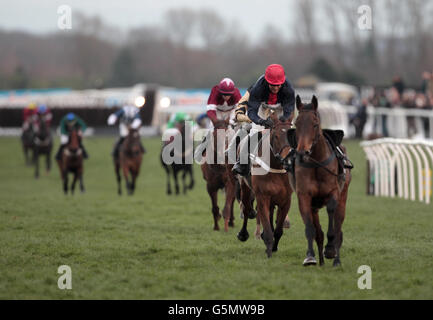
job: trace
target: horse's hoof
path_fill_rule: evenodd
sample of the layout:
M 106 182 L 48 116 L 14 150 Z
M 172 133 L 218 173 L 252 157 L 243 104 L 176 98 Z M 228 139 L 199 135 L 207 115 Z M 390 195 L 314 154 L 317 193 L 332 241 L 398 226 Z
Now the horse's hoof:
M 275 245 L 272 249 L 273 252 L 277 252 L 278 251 L 278 247 L 276 246 Z
M 341 266 L 341 261 L 337 258 L 335 259 L 334 259 L 333 263 L 333 267 L 337 267 Z
M 266 253 L 268 258 L 271 258 L 272 256 L 272 250 L 268 249 L 266 249 Z
M 230 227 L 234 227 L 234 222 L 233 221 L 229 221 L 228 226 Z
M 251 210 L 248 215 L 248 218 L 251 219 L 255 219 L 257 216 L 257 212 L 255 210 Z
M 283 224 L 283 228 L 288 229 L 290 228 L 291 224 L 289 220 L 285 220 Z
M 242 242 L 246 242 L 247 241 L 249 237 L 249 233 L 247 232 L 240 232 L 237 234 L 237 238 Z
M 310 256 L 308 256 L 303 262 L 303 264 L 304 266 L 315 265 L 317 264 L 317 262 L 315 258 L 316 257 Z
M 336 252 L 334 248 L 332 247 L 330 247 L 326 246 L 324 251 L 324 255 L 326 259 L 334 259 L 336 256 Z
M 240 215 L 240 219 L 243 220 L 244 218 L 243 212 L 241 210 Z

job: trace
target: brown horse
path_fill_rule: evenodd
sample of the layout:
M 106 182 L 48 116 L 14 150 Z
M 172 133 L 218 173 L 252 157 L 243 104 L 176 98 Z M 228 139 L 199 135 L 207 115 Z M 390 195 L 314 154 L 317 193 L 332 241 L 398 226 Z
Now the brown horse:
M 306 228 L 305 232 L 308 243 L 308 250 L 303 265 L 316 265 L 316 261 L 313 246 L 314 238 L 318 246 L 320 265 L 324 265 L 324 256 L 328 259 L 334 259 L 333 263 L 334 267 L 340 265 L 340 250 L 343 240 L 342 225 L 344 220 L 348 190 L 351 179 L 350 169 L 345 170 L 335 147 L 324 135 L 324 131 L 321 129 L 317 98 L 313 96 L 311 103 L 304 105 L 298 95 L 295 102 L 299 113 L 295 123 L 296 129 L 291 132 L 296 134 L 296 153 L 294 173 L 290 175 L 290 183 L 296 192 L 298 199 L 299 209 Z M 323 253 L 324 234 L 320 226 L 318 211 L 326 205 L 329 221 L 327 236 L 328 242 Z M 341 146 L 342 151 L 346 160 L 345 149 Z
M 140 136 L 138 130 L 130 128 L 129 129 L 128 135 L 122 143 L 119 150 L 119 154 L 118 158 L 114 158 L 114 162 L 116 175 L 118 184 L 118 193 L 120 196 L 122 192 L 121 187 L 121 182 L 120 167 L 122 170 L 125 181 L 127 191 L 130 196 L 134 193 L 136 185 L 136 180 L 139 174 L 140 169 L 142 160 L 143 150 L 140 143 Z
M 251 176 L 251 186 L 257 201 L 257 209 L 258 217 L 263 227 L 262 238 L 266 246 L 266 252 L 268 257 L 272 257 L 272 252 L 278 251 L 278 244 L 283 232 L 283 228 L 286 217 L 290 208 L 292 191 L 284 161 L 288 156 L 291 149 L 288 140 L 287 134 L 291 126 L 291 118 L 286 121 L 280 121 L 275 113 L 270 115 L 270 117 L 274 124 L 269 133 L 269 137 L 264 131 L 262 141 L 263 141 L 269 138 L 270 158 L 269 166 L 267 174 Z M 241 200 L 243 205 L 247 211 L 251 211 L 251 190 L 248 190 L 246 181 L 241 182 Z M 248 217 L 245 214 L 243 229 L 239 232 L 238 237 L 241 241 L 245 241 L 248 237 L 247 226 Z M 273 214 L 275 206 L 278 208 L 275 229 L 273 223 Z M 258 148 L 258 154 L 262 153 L 262 149 L 265 145 L 261 142 Z M 252 166 L 257 168 L 257 165 Z
M 227 233 L 229 226 L 234 227 L 233 205 L 236 197 L 235 178 L 231 170 L 233 165 L 228 165 L 227 156 L 224 151 L 227 146 L 227 137 L 225 136 L 223 142 L 218 142 L 218 130 L 228 131 L 229 120 L 221 120 L 214 123 L 214 130 L 212 135 L 213 141 L 209 144 L 213 149 L 213 156 L 216 163 L 218 159 L 224 158 L 224 163 L 222 164 L 204 162 L 201 166 L 203 177 L 206 181 L 207 185 L 207 190 L 212 202 L 212 210 L 214 221 L 214 230 L 219 230 L 218 222 L 221 217 L 217 200 L 218 190 L 224 189 L 226 198 L 223 211 L 224 223 L 224 229 Z M 209 149 L 204 153 L 208 152 Z
M 48 174 L 51 169 L 51 153 L 53 145 L 52 137 L 50 129 L 47 124 L 45 120 L 38 113 L 38 121 L 36 126 L 35 124 L 35 131 L 33 139 L 33 161 L 35 165 L 35 178 L 39 178 L 39 156 L 45 155 L 46 171 Z
M 80 189 L 83 194 L 85 191 L 83 180 L 83 152 L 80 146 L 80 137 L 76 129 L 71 129 L 68 142 L 63 151 L 61 158 L 58 162 L 59 167 L 63 183 L 63 190 L 66 195 L 68 191 L 68 175 L 70 172 L 74 174 L 73 181 L 71 185 L 71 194 L 74 194 L 75 186 L 78 179 L 80 182 Z

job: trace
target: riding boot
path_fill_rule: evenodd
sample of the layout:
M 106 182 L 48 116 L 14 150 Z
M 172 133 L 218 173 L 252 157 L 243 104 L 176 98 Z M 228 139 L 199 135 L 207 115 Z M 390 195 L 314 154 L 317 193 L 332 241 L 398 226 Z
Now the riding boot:
M 116 159 L 117 159 L 119 155 L 119 151 L 120 147 L 123 142 L 125 138 L 124 137 L 120 137 L 116 143 L 114 147 L 112 152 L 112 156 Z
M 146 153 L 146 149 L 145 148 L 142 144 L 140 140 L 140 148 L 143 154 Z
M 56 154 L 55 159 L 59 161 L 61 160 L 61 156 L 62 156 L 65 145 L 64 144 L 60 145 L 60 146 L 57 153 Z
M 82 144 L 80 140 L 80 147 L 82 150 L 84 159 L 88 159 L 89 158 L 88 154 L 86 150 Z
M 241 146 L 238 158 L 231 171 L 242 176 L 246 176 L 249 174 L 250 162 L 248 149 L 249 141 L 250 136 L 248 136 L 244 138 L 247 139 L 243 145 Z M 242 155 L 244 155 L 246 154 L 248 155 L 247 159 L 247 163 L 241 163 Z

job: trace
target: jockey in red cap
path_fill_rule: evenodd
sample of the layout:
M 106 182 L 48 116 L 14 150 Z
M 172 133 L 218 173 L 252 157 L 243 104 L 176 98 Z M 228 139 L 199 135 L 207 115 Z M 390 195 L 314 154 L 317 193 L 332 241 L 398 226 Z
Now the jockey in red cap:
M 233 119 L 234 115 L 233 111 L 235 106 L 241 98 L 240 92 L 235 86 L 234 82 L 229 78 L 225 78 L 220 81 L 220 83 L 212 88 L 208 101 L 207 110 L 207 114 L 213 123 L 219 120 Z
M 272 120 L 268 118 L 268 113 L 270 109 L 274 109 L 279 115 L 280 121 L 285 121 L 292 117 L 295 103 L 295 96 L 293 87 L 286 78 L 284 68 L 278 64 L 271 64 L 266 69 L 265 74 L 260 77 L 250 90 L 250 95 L 247 106 L 248 117 L 254 124 L 249 136 L 260 134 L 263 129 L 267 128 L 271 128 L 273 124 Z M 245 156 L 247 163 L 240 163 L 239 159 L 233 167 L 234 172 L 241 175 L 247 175 L 249 172 L 249 156 Z M 248 136 L 241 143 L 240 155 L 248 155 Z M 251 150 L 255 150 L 255 146 L 250 146 Z M 258 139 L 251 139 L 251 141 L 258 141 Z M 244 159 L 242 156 L 240 159 Z
M 236 105 L 241 98 L 240 90 L 235 85 L 232 79 L 228 78 L 224 78 L 219 83 L 212 88 L 208 101 L 207 110 L 207 115 L 214 125 L 217 121 L 226 120 L 230 120 L 231 125 L 235 125 L 235 109 Z M 195 154 L 195 159 L 200 161 L 202 154 L 209 142 L 209 138 L 212 132 L 213 131 L 209 131 L 204 138 L 202 143 L 197 148 Z

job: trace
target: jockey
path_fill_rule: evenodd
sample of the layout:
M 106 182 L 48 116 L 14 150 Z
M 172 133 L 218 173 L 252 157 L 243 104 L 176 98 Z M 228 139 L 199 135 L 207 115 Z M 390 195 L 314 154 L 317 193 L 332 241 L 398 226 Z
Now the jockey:
M 119 121 L 119 129 L 120 137 L 116 143 L 114 149 L 112 153 L 113 157 L 117 158 L 118 156 L 119 149 L 124 140 L 127 136 L 129 132 L 129 126 L 133 129 L 138 130 L 142 123 L 139 112 L 139 108 L 133 105 L 127 105 L 122 108 L 116 112 L 110 115 L 107 121 L 108 125 L 114 125 L 118 119 Z M 143 147 L 140 142 L 140 146 L 144 154 L 145 150 Z
M 280 120 L 283 121 L 290 119 L 294 110 L 295 102 L 294 90 L 291 84 L 286 78 L 284 69 L 281 65 L 275 64 L 271 64 L 266 69 L 265 74 L 260 77 L 250 90 L 250 96 L 247 103 L 248 111 L 248 117 L 253 123 L 252 129 L 249 135 L 242 140 L 241 145 L 240 155 L 248 154 L 248 140 L 250 136 L 257 135 L 262 131 L 273 126 L 273 122 L 268 117 L 269 109 L 264 106 L 275 107 L 280 114 Z M 246 164 L 240 163 L 240 159 L 237 161 L 232 170 L 236 173 L 244 176 L 249 173 L 249 156 Z M 256 146 L 250 146 L 250 150 L 254 150 Z M 257 141 L 257 139 L 252 139 L 252 141 Z
M 177 112 L 173 114 L 172 115 L 167 124 L 166 129 L 176 129 L 180 131 L 182 124 L 182 122 L 187 121 L 192 121 L 192 119 L 187 113 L 183 112 Z
M 239 129 L 234 136 L 229 144 L 227 151 L 229 158 L 230 163 L 236 162 L 236 147 L 237 143 L 236 142 L 238 137 L 242 138 L 248 135 L 251 129 L 251 120 L 249 119 L 247 114 L 248 102 L 252 86 L 249 87 L 236 106 L 235 113 L 235 122 L 239 125 Z
M 210 95 L 208 99 L 207 110 L 207 115 L 211 122 L 212 126 L 217 122 L 223 120 L 230 120 L 230 122 L 233 126 L 235 123 L 235 115 L 234 111 L 235 105 L 240 101 L 241 97 L 239 90 L 231 78 L 225 78 L 221 80 L 219 84 L 214 86 L 211 91 Z M 195 155 L 198 160 L 200 156 L 207 146 L 209 142 L 208 138 L 212 131 L 212 127 L 209 133 L 205 137 L 203 142 L 197 147 Z
M 36 113 L 36 116 L 35 120 L 38 125 L 39 121 L 44 121 L 48 128 L 50 127 L 52 118 L 53 117 L 50 109 L 44 104 L 38 106 Z
M 30 103 L 27 107 L 23 109 L 22 117 L 23 121 L 23 123 L 22 127 L 23 131 L 27 130 L 30 126 L 31 125 L 33 120 L 33 116 L 36 112 L 37 106 L 35 103 Z
M 84 158 L 87 160 L 88 156 L 87 152 L 82 144 L 82 140 L 81 138 L 82 134 L 86 129 L 87 127 L 83 120 L 72 112 L 70 112 L 61 119 L 60 124 L 60 134 L 61 132 L 60 141 L 61 144 L 55 158 L 60 161 L 63 150 L 67 143 L 68 143 L 70 130 L 75 127 L 78 131 L 80 137 L 79 141 L 81 150 L 82 148 Z

